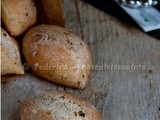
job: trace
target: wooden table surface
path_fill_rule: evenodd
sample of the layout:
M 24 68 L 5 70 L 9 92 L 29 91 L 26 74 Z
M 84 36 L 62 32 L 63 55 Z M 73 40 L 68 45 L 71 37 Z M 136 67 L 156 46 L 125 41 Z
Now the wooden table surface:
M 101 113 L 104 120 L 160 120 L 160 41 L 147 35 L 133 27 L 120 22 L 116 19 L 111 16 L 106 14 L 90 5 L 79 0 L 63 0 L 65 15 L 66 23 L 66 27 L 71 31 L 82 38 L 89 46 L 92 52 L 93 56 L 93 65 L 98 66 L 107 65 L 112 67 L 115 66 L 144 66 L 139 70 L 134 69 L 126 70 L 118 70 L 115 68 L 108 69 L 96 68 L 92 70 L 90 83 L 88 87 L 84 90 L 77 90 L 64 87 L 56 85 L 41 78 L 30 72 L 27 73 L 16 81 L 11 81 L 5 84 L 2 84 L 2 120 L 20 120 L 19 116 L 19 112 L 21 104 L 28 96 L 38 89 L 44 89 L 63 90 L 83 97 L 89 100 Z

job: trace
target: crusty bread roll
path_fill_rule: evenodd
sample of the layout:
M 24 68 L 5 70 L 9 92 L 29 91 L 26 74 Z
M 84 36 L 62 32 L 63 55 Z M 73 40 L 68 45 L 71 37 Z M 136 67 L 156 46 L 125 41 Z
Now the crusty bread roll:
M 72 95 L 64 92 L 56 91 L 44 91 L 46 92 L 41 92 L 37 93 L 30 98 L 25 101 L 22 105 L 20 113 L 21 119 L 22 120 L 101 120 L 101 116 L 100 114 L 88 101 L 78 97 Z
M 11 35 L 15 36 L 19 36 L 20 35 L 26 30 L 33 25 L 36 21 L 37 12 L 36 11 L 36 7 L 33 1 L 34 0 L 3 0 L 1 1 L 2 11 L 2 21 Z
M 92 61 L 90 50 L 89 50 L 87 45 L 78 37 L 69 32 L 65 29 L 57 26 L 49 25 L 40 25 L 36 27 L 35 27 L 28 31 L 23 40 L 23 52 L 26 60 L 29 65 L 33 71 L 42 77 L 59 84 L 71 87 L 76 88 L 84 89 L 87 85 L 89 79 L 90 69 Z
M 2 59 L 1 64 L 1 73 L 2 75 L 11 74 L 24 74 L 24 70 L 21 62 L 19 50 L 18 45 L 14 38 L 13 38 L 3 29 L 1 29 L 1 61 Z

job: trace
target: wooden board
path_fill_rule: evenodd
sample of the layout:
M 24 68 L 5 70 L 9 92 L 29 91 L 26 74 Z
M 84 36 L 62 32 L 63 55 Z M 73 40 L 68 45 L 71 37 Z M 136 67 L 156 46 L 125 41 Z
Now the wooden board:
M 20 107 L 22 102 L 31 94 L 38 89 L 43 89 L 64 90 L 83 97 L 91 101 L 94 106 L 100 111 L 103 117 L 103 120 L 160 120 L 160 41 L 149 36 L 136 29 L 133 27 L 120 22 L 116 19 L 79 0 L 63 0 L 65 15 L 66 23 L 66 27 L 71 31 L 84 39 L 85 42 L 89 45 L 93 55 L 93 66 L 99 66 L 103 64 L 109 65 L 127 65 L 131 66 L 138 65 L 145 66 L 146 70 L 106 70 L 98 68 L 93 68 L 91 76 L 91 80 L 88 88 L 84 90 L 77 90 L 64 87 L 56 85 L 41 78 L 37 76 L 33 73 L 28 72 L 18 80 L 9 82 L 2 85 L 2 120 L 20 120 L 19 113 Z

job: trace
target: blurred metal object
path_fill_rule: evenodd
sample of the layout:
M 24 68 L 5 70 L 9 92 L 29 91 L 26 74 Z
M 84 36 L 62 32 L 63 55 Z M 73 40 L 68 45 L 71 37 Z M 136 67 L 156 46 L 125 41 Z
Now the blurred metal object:
M 158 4 L 160 2 L 157 0 L 118 0 L 120 4 L 122 4 L 131 8 L 138 8 L 145 7 L 154 6 Z
M 131 7 L 132 8 L 136 8 L 141 7 L 142 3 L 140 1 L 136 0 L 129 0 L 127 4 L 127 6 Z
M 152 5 L 157 5 L 158 3 L 158 1 L 156 0 L 152 0 Z M 160 3 L 160 0 L 159 1 Z

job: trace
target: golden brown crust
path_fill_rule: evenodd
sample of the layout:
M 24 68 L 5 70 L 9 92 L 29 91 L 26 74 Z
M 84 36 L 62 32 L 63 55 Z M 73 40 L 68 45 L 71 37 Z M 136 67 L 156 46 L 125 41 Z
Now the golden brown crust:
M 62 120 L 102 120 L 100 113 L 86 100 L 79 97 L 77 97 L 68 93 L 67 93 L 60 91 L 47 91 L 43 92 L 39 92 L 37 93 L 29 99 L 24 102 L 21 109 L 21 119 L 24 120 L 29 120 L 26 118 L 32 118 L 35 114 L 32 113 L 33 109 L 37 111 L 38 108 L 38 111 L 47 111 L 51 117 L 52 118 L 51 120 L 57 119 Z M 34 119 L 28 119 L 31 120 L 36 120 Z M 39 117 L 39 116 L 40 115 L 36 116 Z
M 82 111 L 80 110 L 81 111 L 77 111 L 77 115 L 81 116 L 82 117 L 86 116 L 88 118 L 85 120 L 102 120 L 101 115 L 97 109 L 93 106 L 91 104 L 89 101 L 78 96 L 72 95 L 72 94 L 61 91 L 57 91 L 53 92 L 54 91 L 48 91 L 47 94 L 52 96 L 53 95 L 57 96 L 56 95 L 60 97 L 64 96 L 65 98 L 63 99 L 67 98 L 68 100 L 73 102 L 73 104 L 76 104 L 81 107 Z M 85 114 L 82 113 L 84 112 Z
M 28 32 L 25 36 L 23 42 L 23 51 L 25 58 L 27 62 L 30 66 L 32 70 L 42 77 L 59 84 L 71 87 L 76 88 L 84 89 L 87 85 L 89 78 L 90 72 L 90 68 L 92 61 L 90 50 L 89 50 L 87 45 L 78 37 L 74 36 L 73 34 L 69 32 L 65 29 L 57 26 L 49 25 L 42 25 L 35 27 Z
M 38 106 L 32 103 L 32 101 L 28 101 L 30 100 L 26 101 L 25 101 L 21 109 L 21 114 L 20 112 L 21 118 L 21 120 L 53 120 L 50 111 L 44 110 L 42 109 Z
M 17 43 L 15 39 L 10 36 L 9 35 L 4 29 L 1 29 L 1 55 L 2 59 L 1 68 L 2 72 L 1 70 L 1 75 L 13 74 L 17 74 L 19 75 L 24 74 L 24 70 L 22 65 L 20 57 L 19 48 Z
M 18 36 L 20 35 L 26 30 L 30 27 L 36 22 L 36 18 L 37 14 L 35 5 L 33 1 L 34 0 L 2 0 L 2 4 L 1 2 L 2 8 L 2 20 L 10 34 L 14 36 Z

